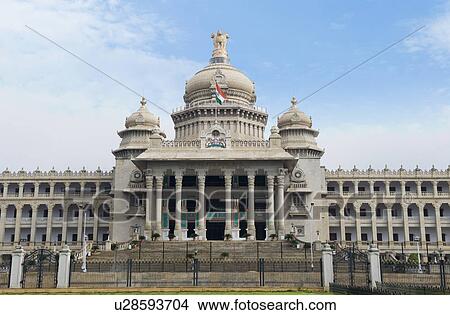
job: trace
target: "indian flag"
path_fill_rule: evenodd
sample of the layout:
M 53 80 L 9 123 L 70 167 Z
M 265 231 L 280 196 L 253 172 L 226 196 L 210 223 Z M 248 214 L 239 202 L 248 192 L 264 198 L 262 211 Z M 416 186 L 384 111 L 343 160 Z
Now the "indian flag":
M 225 98 L 225 94 L 217 83 L 216 81 L 215 88 L 215 92 L 216 102 L 220 105 L 222 105 L 226 97 Z

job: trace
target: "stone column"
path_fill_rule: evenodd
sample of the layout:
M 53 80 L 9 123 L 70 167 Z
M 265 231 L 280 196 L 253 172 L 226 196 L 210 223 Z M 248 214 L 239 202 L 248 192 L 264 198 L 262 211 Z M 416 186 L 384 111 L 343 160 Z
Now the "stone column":
M 21 280 L 22 282 L 23 268 L 22 264 L 23 265 L 25 254 L 25 252 L 21 246 L 17 246 L 15 250 L 12 253 L 12 257 L 10 275 L 10 282 L 9 287 L 12 288 L 20 288 L 22 287 Z
M 267 237 L 268 237 L 273 234 L 276 234 L 274 220 L 274 176 L 267 176 L 268 195 L 267 204 L 267 224 L 268 222 L 267 231 Z
M 159 233 L 163 239 L 162 222 L 161 218 L 162 216 L 162 196 L 163 180 L 164 176 L 157 176 L 155 177 L 156 185 L 155 208 L 155 222 L 156 227 L 155 232 Z M 165 237 L 168 237 L 168 231 L 167 229 L 166 233 Z
M 373 196 L 374 192 L 374 181 L 369 181 L 369 190 L 370 196 Z
M 439 203 L 436 202 L 432 204 L 435 210 L 436 229 L 436 234 L 438 245 L 439 246 L 443 245 L 442 244 L 442 231 L 440 219 L 440 207 Z
M 406 195 L 406 190 L 405 185 L 406 187 L 405 183 L 406 185 L 405 181 L 402 181 L 400 182 L 401 186 L 401 195 L 404 196 Z
M 343 183 L 344 182 L 340 181 L 338 183 L 339 188 L 339 192 L 340 196 L 343 196 Z
M 9 183 L 4 183 L 3 188 L 4 186 L 3 193 L 3 198 L 7 198 L 8 190 Z
M 34 197 L 38 197 L 39 191 L 39 184 L 40 183 L 36 182 L 34 184 Z
M 24 183 L 19 183 L 19 198 L 23 198 L 24 188 Z
M 354 194 L 356 197 L 359 193 L 358 187 L 359 185 L 359 181 L 354 181 Z
M 36 243 L 35 235 L 36 237 L 36 230 L 37 216 L 37 212 L 38 210 L 36 205 L 31 205 L 32 209 L 31 227 L 30 236 L 30 242 L 34 243 L 35 241 Z
M 69 284 L 70 274 L 70 261 L 71 251 L 67 245 L 64 245 L 64 246 L 59 252 L 58 270 L 57 279 L 57 288 L 68 288 L 70 283 Z
M 7 206 L 5 204 L 4 206 L 0 206 L 0 243 L 4 242 L 5 229 L 6 219 Z
M 389 245 L 392 246 L 393 240 L 393 233 L 392 214 L 392 204 L 386 204 L 387 218 L 387 223 L 388 239 Z
M 438 183 L 437 181 L 433 181 L 433 194 L 435 198 L 438 197 L 438 188 L 437 190 Z
M 174 233 L 178 240 L 182 240 L 182 227 L 181 223 L 182 217 L 182 184 L 183 176 L 181 175 L 177 175 L 175 176 L 176 184 L 176 204 L 175 225 L 175 229 Z
M 229 174 L 224 176 L 225 182 L 225 213 L 226 211 L 225 218 L 225 233 L 223 234 L 228 235 L 226 234 L 232 235 L 232 210 L 231 199 L 232 179 L 232 175 Z
M 253 175 L 248 175 L 248 190 L 247 211 L 247 233 L 251 235 L 250 236 L 249 239 L 252 240 L 256 239 L 255 217 L 254 199 L 255 189 L 255 176 Z
M 426 241 L 425 221 L 424 216 L 424 209 L 425 205 L 421 203 L 420 204 L 416 204 L 418 205 L 419 213 L 419 217 L 420 235 L 420 241 L 422 245 L 425 245 Z
M 353 205 L 354 205 L 355 213 L 355 222 L 356 240 L 358 244 L 360 244 L 362 240 L 361 237 L 361 225 L 360 210 L 361 204 L 359 203 L 354 202 Z
M 325 291 L 329 291 L 330 286 L 331 285 L 329 284 L 334 282 L 333 267 L 333 259 L 332 250 L 329 244 L 325 244 L 322 248 L 322 272 L 323 286 Z
M 48 213 L 46 229 L 46 245 L 50 245 L 51 239 L 52 226 L 53 210 L 54 205 L 53 204 L 49 204 L 48 207 Z
M 82 205 L 77 205 L 78 207 L 78 215 L 77 234 L 77 242 L 78 244 L 82 244 L 84 235 L 83 234 L 83 224 L 84 214 L 86 210 L 86 206 Z
M 376 207 L 377 207 L 376 203 L 372 203 L 370 204 L 371 210 L 371 224 L 372 238 L 372 242 L 376 242 L 377 238 L 377 224 L 376 211 Z
M 63 210 L 62 227 L 62 239 L 61 239 L 63 244 L 67 242 L 67 235 L 68 219 L 68 215 L 69 205 L 64 203 L 62 206 L 63 206 Z M 66 185 L 66 195 L 67 193 L 68 185 L 67 187 Z
M 198 178 L 198 225 L 196 233 L 199 235 L 200 240 L 206 240 L 206 212 L 205 205 L 206 207 L 205 200 L 205 182 L 206 176 L 204 175 L 199 175 Z
M 345 242 L 345 230 L 346 225 L 345 218 L 345 211 L 346 203 L 343 203 L 341 209 L 340 207 L 339 212 L 340 230 L 341 242 Z
M 416 183 L 417 189 L 417 196 L 420 197 L 422 193 L 421 192 L 421 181 L 417 181 Z
M 156 218 L 153 207 L 153 174 L 147 170 L 146 175 L 146 201 L 145 224 L 145 234 L 149 240 L 151 237 L 153 232 L 157 233 L 161 233 L 156 231 L 157 227 Z M 159 228 L 160 226 L 160 221 L 159 223 Z
M 371 288 L 376 288 L 377 284 L 378 283 L 376 282 L 381 283 L 382 279 L 381 278 L 381 273 L 380 258 L 379 249 L 373 244 L 372 243 L 369 247 L 368 254 L 368 259 L 370 268 L 369 273 L 370 271 L 369 277 L 371 284 Z
M 390 181 L 385 181 L 385 195 L 388 196 L 390 195 Z
M 402 203 L 402 208 L 403 214 L 402 212 L 403 220 L 404 237 L 405 245 L 409 240 L 409 231 L 408 212 L 408 206 L 406 203 Z
M 54 190 L 55 184 L 54 182 L 50 182 L 49 184 L 50 188 L 49 195 L 52 199 L 54 196 Z
M 98 207 L 96 207 L 93 203 L 92 207 L 93 215 L 93 242 L 98 242 L 98 232 L 99 218 Z
M 278 177 L 277 175 L 277 216 L 278 220 L 277 225 L 278 239 L 283 240 L 286 233 L 285 232 L 285 217 L 284 206 L 285 208 L 284 201 L 284 177 L 283 175 L 279 175 Z
M 22 210 L 22 204 L 17 204 L 16 207 L 16 217 L 15 228 L 14 237 L 14 241 L 17 245 L 20 241 L 21 228 Z

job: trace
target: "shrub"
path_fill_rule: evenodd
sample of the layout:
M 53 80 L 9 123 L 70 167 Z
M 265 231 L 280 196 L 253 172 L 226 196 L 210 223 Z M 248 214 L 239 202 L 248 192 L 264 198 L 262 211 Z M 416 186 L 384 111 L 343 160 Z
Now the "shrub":
M 276 234 L 270 234 L 269 237 L 271 241 L 272 241 L 278 238 L 278 235 Z
M 227 240 L 231 240 L 232 239 L 232 235 L 228 233 L 224 235 L 226 241 Z
M 160 236 L 160 234 L 155 232 L 156 233 L 152 233 L 151 237 L 152 241 L 156 241 Z
M 418 255 L 417 253 L 413 253 L 409 255 L 408 259 L 408 263 L 413 264 L 418 264 L 419 262 Z
M 169 240 L 173 240 L 175 238 L 175 234 L 171 233 L 168 235 Z

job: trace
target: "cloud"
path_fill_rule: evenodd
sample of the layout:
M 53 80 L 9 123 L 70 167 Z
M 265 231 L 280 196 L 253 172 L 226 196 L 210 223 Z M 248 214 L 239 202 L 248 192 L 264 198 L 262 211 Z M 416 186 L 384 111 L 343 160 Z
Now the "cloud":
M 193 61 L 169 56 L 161 56 L 155 50 L 155 45 L 165 43 L 169 45 L 184 35 L 173 25 L 169 25 L 163 18 L 149 12 L 143 13 L 119 1 L 102 1 L 98 0 L 82 1 L 31 0 L 27 1 L 3 1 L 0 13 L 0 117 L 1 149 L 0 170 L 5 168 L 48 169 L 54 166 L 58 169 L 64 169 L 70 165 L 72 169 L 79 169 L 84 165 L 92 170 L 98 166 L 109 170 L 115 162 L 111 152 L 121 142 L 115 131 L 122 128 L 125 118 L 139 107 L 139 98 L 25 28 L 29 25 L 76 53 L 168 110 L 181 104 L 185 80 L 201 65 Z M 170 117 L 150 104 L 150 109 L 161 117 L 162 127 L 168 134 L 173 131 Z
M 419 117 L 411 122 L 403 121 L 395 123 L 363 124 L 358 122 L 343 124 L 339 124 L 321 129 L 321 134 L 318 140 L 319 144 L 325 147 L 326 151 L 321 163 L 330 169 L 336 169 L 340 164 L 343 168 L 350 169 L 355 165 L 360 169 L 366 169 L 370 165 L 374 168 L 382 169 L 386 163 L 390 169 L 399 169 L 401 165 L 411 169 L 418 165 L 423 169 L 429 169 L 432 165 L 445 170 L 450 163 L 448 159 L 450 155 L 450 138 L 447 133 L 450 128 L 450 105 L 436 106 L 434 111 L 424 109 L 429 114 L 419 113 Z
M 440 7 L 438 13 L 433 17 L 423 21 L 426 26 L 426 28 L 416 35 L 407 40 L 405 44 L 410 52 L 414 52 L 423 51 L 428 53 L 439 63 L 446 66 L 450 65 L 450 0 Z

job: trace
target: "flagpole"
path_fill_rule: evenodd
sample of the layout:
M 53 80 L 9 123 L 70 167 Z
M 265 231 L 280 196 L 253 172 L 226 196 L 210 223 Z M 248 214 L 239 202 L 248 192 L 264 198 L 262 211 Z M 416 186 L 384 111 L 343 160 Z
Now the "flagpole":
M 218 124 L 217 117 L 218 119 L 218 103 L 216 99 L 216 101 L 215 116 L 215 124 Z M 215 89 L 217 85 L 218 85 L 216 79 L 215 82 Z M 217 99 L 217 94 L 216 97 Z

